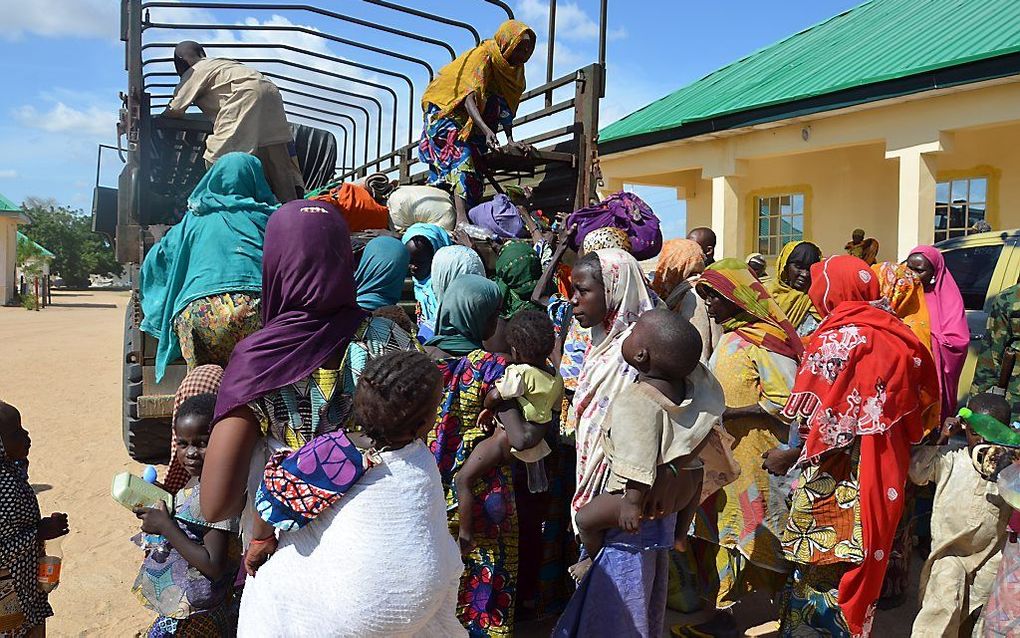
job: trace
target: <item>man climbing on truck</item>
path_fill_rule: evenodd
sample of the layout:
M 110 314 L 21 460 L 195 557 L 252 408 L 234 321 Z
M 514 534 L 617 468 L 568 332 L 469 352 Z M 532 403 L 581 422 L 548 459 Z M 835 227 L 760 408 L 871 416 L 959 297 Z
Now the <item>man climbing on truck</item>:
M 213 131 L 206 139 L 205 161 L 208 167 L 226 153 L 237 151 L 253 154 L 261 160 L 267 179 L 278 200 L 285 202 L 300 198 L 304 195 L 304 186 L 290 127 L 287 121 L 282 98 L 277 87 L 256 70 L 232 60 L 208 57 L 200 43 L 184 40 L 175 47 L 174 64 L 181 79 L 164 114 L 170 117 L 182 117 L 190 105 L 195 104 L 213 123 Z

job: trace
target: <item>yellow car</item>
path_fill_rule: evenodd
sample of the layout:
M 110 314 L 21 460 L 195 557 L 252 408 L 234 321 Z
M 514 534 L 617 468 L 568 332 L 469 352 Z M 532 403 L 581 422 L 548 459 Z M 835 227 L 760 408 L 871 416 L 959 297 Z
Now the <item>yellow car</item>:
M 964 301 L 971 340 L 968 357 L 960 379 L 959 400 L 968 394 L 975 370 L 976 361 L 986 329 L 987 314 L 993 298 L 1005 289 L 1020 283 L 1020 229 L 1005 231 L 992 231 L 946 240 L 935 245 L 942 253 L 947 267 L 958 285 Z

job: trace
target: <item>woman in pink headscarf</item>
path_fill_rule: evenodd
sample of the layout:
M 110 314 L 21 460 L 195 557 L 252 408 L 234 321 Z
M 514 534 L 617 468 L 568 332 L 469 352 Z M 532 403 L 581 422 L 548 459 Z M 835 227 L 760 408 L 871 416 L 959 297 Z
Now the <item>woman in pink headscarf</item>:
M 938 369 L 942 408 L 940 423 L 955 413 L 960 375 L 966 359 L 970 337 L 963 299 L 954 279 L 946 267 L 942 254 L 935 247 L 921 245 L 912 250 L 905 264 L 917 274 L 922 281 L 930 317 L 933 355 Z

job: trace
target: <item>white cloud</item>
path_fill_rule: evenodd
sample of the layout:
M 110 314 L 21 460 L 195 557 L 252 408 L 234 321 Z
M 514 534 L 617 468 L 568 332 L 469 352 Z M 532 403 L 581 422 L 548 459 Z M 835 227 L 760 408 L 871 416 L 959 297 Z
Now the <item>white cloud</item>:
M 90 106 L 81 110 L 67 105 L 59 100 L 50 110 L 40 110 L 31 105 L 24 105 L 14 110 L 14 117 L 23 126 L 37 129 L 52 133 L 60 133 L 94 137 L 101 136 L 105 138 L 112 137 L 115 133 L 116 113 L 96 106 Z
M 32 34 L 50 37 L 79 37 L 112 39 L 118 37 L 119 29 L 119 3 L 109 0 L 0 0 L 0 15 L 4 16 L 3 27 L 0 38 L 10 40 L 18 40 L 26 34 Z
M 599 23 L 575 2 L 563 2 L 557 4 L 556 21 L 556 37 L 580 41 L 597 39 L 599 35 Z M 537 30 L 546 31 L 549 13 L 549 3 L 543 0 L 521 0 L 518 4 L 518 11 L 524 21 Z M 627 36 L 626 30 L 622 28 L 608 29 L 607 36 L 611 39 L 619 39 Z
M 14 179 L 18 177 L 18 172 L 13 169 L 0 169 L 0 179 Z

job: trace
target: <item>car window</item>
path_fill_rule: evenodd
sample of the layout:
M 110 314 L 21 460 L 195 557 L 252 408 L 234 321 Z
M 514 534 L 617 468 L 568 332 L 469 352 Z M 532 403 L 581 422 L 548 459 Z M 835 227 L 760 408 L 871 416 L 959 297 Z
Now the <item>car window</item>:
M 982 310 L 991 280 L 999 257 L 1003 248 L 1003 244 L 966 247 L 948 250 L 943 253 L 946 265 L 958 285 L 967 310 Z

